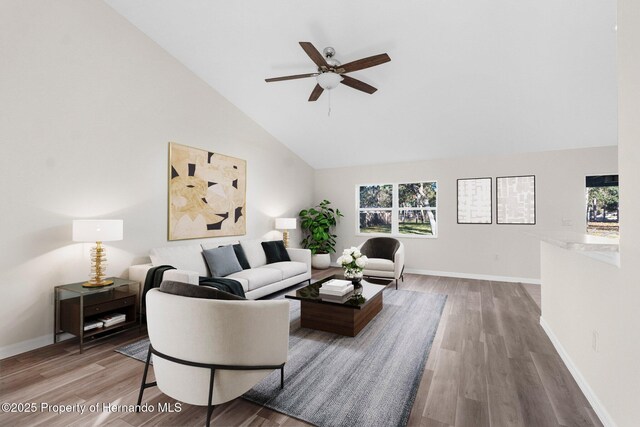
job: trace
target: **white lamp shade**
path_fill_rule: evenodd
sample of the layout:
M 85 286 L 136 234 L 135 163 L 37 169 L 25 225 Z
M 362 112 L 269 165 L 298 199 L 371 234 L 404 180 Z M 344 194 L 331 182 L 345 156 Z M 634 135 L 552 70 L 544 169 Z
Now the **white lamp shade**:
M 73 241 L 84 242 L 94 242 L 117 241 L 123 239 L 123 220 L 73 220 Z
M 317 82 L 322 88 L 326 90 L 330 90 L 338 86 L 339 83 L 343 80 L 342 76 L 336 73 L 332 72 L 325 72 L 316 76 Z
M 275 228 L 281 230 L 297 229 L 296 228 L 296 218 L 276 218 L 275 223 Z

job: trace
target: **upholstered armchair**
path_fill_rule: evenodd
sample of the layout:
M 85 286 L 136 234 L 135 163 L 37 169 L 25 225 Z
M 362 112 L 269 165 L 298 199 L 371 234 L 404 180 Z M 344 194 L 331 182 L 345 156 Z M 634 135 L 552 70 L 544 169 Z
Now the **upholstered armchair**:
M 284 387 L 284 365 L 287 360 L 289 329 L 289 302 L 285 300 L 268 300 L 264 301 L 205 299 L 201 297 L 188 297 L 164 292 L 159 289 L 152 289 L 146 294 L 147 322 L 150 345 L 138 402 L 140 406 L 144 389 L 156 385 L 165 394 L 175 399 L 189 404 L 208 406 L 207 427 L 215 406 L 241 396 L 275 369 L 281 370 L 281 387 Z M 146 383 L 150 355 L 153 354 L 153 367 L 156 382 Z M 201 288 L 196 285 L 184 285 Z
M 398 278 L 403 280 L 404 262 L 404 247 L 403 243 L 396 239 L 387 237 L 375 237 L 369 239 L 358 247 L 361 252 L 368 257 L 368 261 L 362 275 L 366 277 L 378 277 L 395 279 L 395 284 L 397 290 L 398 288 Z

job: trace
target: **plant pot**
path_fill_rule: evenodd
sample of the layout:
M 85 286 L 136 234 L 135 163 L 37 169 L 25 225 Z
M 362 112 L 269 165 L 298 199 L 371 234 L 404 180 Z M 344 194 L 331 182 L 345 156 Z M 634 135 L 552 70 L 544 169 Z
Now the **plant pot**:
M 328 254 L 316 254 L 312 255 L 312 267 L 316 269 L 327 269 L 329 268 L 331 263 L 330 254 L 326 253 Z

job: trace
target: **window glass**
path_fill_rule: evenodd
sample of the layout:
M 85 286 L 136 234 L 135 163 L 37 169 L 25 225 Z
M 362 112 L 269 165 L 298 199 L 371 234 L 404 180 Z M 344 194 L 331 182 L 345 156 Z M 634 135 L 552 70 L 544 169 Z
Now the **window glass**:
M 618 175 L 586 176 L 586 213 L 587 233 L 589 234 L 610 237 L 619 237 L 619 196 Z
M 399 184 L 399 203 L 400 207 L 436 207 L 436 194 L 437 188 L 435 182 L 423 182 L 421 183 L 417 183 Z
M 392 208 L 392 195 L 393 185 L 370 185 L 368 186 L 360 186 L 360 192 L 359 196 L 360 200 L 360 208 Z
M 359 217 L 360 227 L 360 233 L 382 233 L 387 234 L 391 233 L 392 225 L 392 211 L 372 210 L 368 210 L 366 211 L 360 211 Z
M 432 221 L 435 222 L 435 211 L 431 210 L 399 210 L 399 233 L 404 234 L 427 235 L 433 235 Z

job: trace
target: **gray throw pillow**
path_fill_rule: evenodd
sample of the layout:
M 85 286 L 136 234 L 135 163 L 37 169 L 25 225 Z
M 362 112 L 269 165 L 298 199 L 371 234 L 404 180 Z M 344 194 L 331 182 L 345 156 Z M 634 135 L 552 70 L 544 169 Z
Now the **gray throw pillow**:
M 246 300 L 239 296 L 231 294 L 215 288 L 190 284 L 181 282 L 171 281 L 163 281 L 158 289 L 162 292 L 186 297 L 206 299 L 235 300 Z
M 223 277 L 243 270 L 232 246 L 222 246 L 217 248 L 209 249 L 203 251 L 203 255 L 208 266 L 212 277 Z

